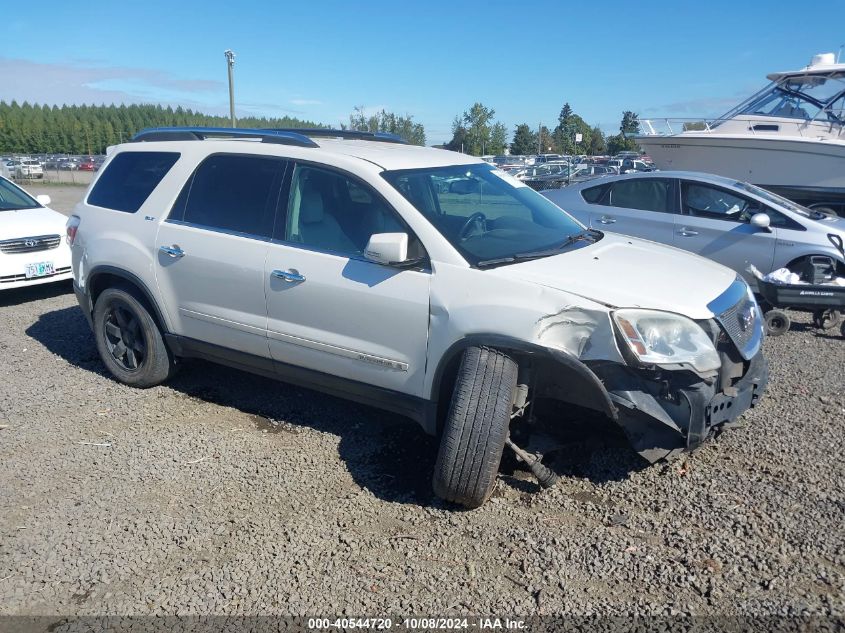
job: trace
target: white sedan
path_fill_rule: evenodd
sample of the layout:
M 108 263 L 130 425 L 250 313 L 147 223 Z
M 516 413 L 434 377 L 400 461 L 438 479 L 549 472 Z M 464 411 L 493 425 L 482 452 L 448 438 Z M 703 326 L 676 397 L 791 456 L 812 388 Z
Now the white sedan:
M 0 291 L 16 288 L 70 279 L 72 275 L 70 250 L 64 239 L 66 216 L 46 207 L 50 202 L 50 196 L 41 195 L 34 198 L 22 189 L 5 178 L 0 178 Z

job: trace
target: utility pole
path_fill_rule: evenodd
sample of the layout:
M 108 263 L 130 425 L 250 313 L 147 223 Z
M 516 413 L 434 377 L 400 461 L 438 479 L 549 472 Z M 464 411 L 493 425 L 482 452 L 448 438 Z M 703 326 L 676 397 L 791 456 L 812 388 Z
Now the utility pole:
M 231 49 L 227 49 L 224 53 L 227 60 L 228 73 L 229 96 L 231 125 L 232 129 L 236 127 L 234 96 L 234 80 L 233 75 L 235 59 L 235 54 Z
M 543 126 L 541 121 L 539 124 L 538 122 L 538 155 L 542 154 L 543 134 Z

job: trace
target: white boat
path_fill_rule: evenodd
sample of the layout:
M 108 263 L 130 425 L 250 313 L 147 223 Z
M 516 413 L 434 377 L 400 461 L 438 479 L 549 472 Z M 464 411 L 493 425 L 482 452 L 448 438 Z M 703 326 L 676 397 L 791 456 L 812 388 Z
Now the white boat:
M 831 52 L 814 56 L 810 64 L 801 70 L 772 73 L 766 76 L 773 82 L 719 119 L 663 119 L 642 121 L 638 143 L 652 158 L 659 169 L 708 172 L 759 185 L 811 207 L 845 216 L 845 63 L 839 63 Z

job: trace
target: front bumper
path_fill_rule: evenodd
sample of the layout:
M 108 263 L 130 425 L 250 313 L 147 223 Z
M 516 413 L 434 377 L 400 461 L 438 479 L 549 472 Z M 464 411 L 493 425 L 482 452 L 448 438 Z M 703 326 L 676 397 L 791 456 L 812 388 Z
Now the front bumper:
M 719 427 L 731 422 L 744 412 L 755 405 L 765 390 L 768 380 L 768 362 L 759 350 L 748 362 L 744 374 L 731 385 L 719 391 L 719 380 L 705 381 L 687 372 L 648 373 L 617 364 L 606 364 L 592 368 L 603 383 L 616 409 L 616 418 L 635 450 L 648 461 L 653 462 L 670 457 L 679 451 L 695 448 Z

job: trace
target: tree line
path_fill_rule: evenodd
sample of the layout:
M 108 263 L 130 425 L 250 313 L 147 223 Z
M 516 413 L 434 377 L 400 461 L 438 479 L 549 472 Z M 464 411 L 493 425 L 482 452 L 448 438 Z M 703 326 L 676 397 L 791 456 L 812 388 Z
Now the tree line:
M 591 126 L 581 117 L 574 113 L 569 103 L 564 104 L 559 115 L 557 125 L 552 129 L 540 124 L 535 130 L 527 123 L 516 125 L 510 145 L 507 141 L 507 130 L 503 123 L 495 121 L 495 110 L 476 102 L 472 107 L 454 119 L 452 126 L 452 138 L 444 148 L 474 155 L 503 155 L 507 147 L 512 155 L 528 155 L 544 153 L 601 155 L 636 149 L 636 141 L 630 137 L 639 131 L 638 115 L 631 111 L 623 112 L 619 134 L 606 136 L 598 126 Z M 581 134 L 581 140 L 576 142 L 577 134 Z
M 127 141 L 144 128 L 166 126 L 199 126 L 230 127 L 229 117 L 206 115 L 189 109 L 166 107 L 159 105 L 72 105 L 54 106 L 12 103 L 0 102 L 0 152 L 20 154 L 36 153 L 103 154 L 107 146 Z M 278 128 L 323 127 L 316 123 L 286 116 L 281 118 L 247 117 L 238 120 L 239 127 Z
M 108 146 L 128 141 L 140 130 L 150 127 L 191 126 L 229 127 L 229 117 L 209 115 L 183 108 L 158 105 L 75 105 L 53 106 L 0 101 L 0 153 L 7 154 L 102 154 Z M 480 103 L 476 103 L 453 120 L 452 130 L 453 136 L 445 148 L 474 155 L 503 154 L 508 148 L 511 154 L 559 153 L 566 154 L 610 154 L 637 148 L 631 136 L 639 130 L 638 116 L 629 110 L 623 113 L 619 135 L 605 135 L 598 126 L 591 126 L 566 103 L 562 107 L 556 127 L 550 129 L 544 125 L 533 129 L 527 122 L 516 126 L 511 141 L 506 125 L 495 120 L 495 110 Z M 410 115 L 399 115 L 384 110 L 368 116 L 361 106 L 355 108 L 342 128 L 363 131 L 396 133 L 410 143 L 424 146 L 426 140 L 425 128 Z M 238 126 L 246 128 L 313 128 L 326 126 L 316 122 L 286 116 L 282 117 L 245 117 L 238 120 Z M 576 134 L 581 134 L 582 140 L 576 144 Z

